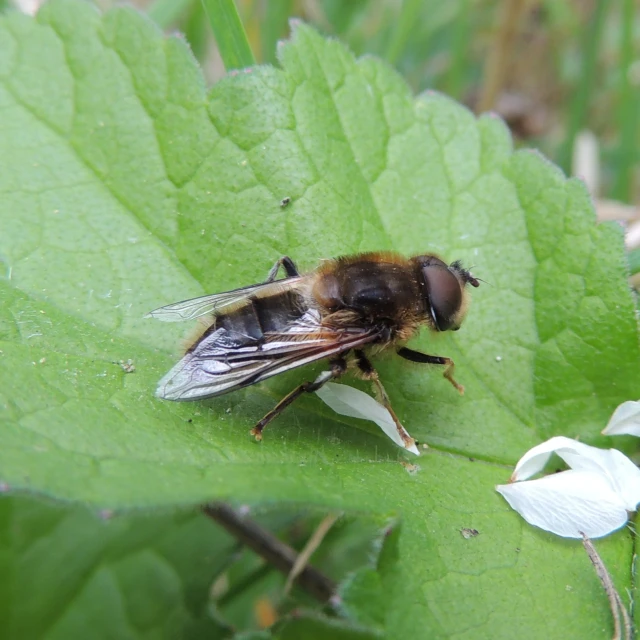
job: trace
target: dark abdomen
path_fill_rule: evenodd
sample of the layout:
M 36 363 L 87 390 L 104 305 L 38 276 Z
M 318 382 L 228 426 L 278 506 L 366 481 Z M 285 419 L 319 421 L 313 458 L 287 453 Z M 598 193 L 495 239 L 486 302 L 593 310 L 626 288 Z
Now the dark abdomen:
M 217 317 L 214 324 L 205 331 L 196 344 L 217 329 L 224 328 L 237 339 L 248 344 L 264 340 L 265 334 L 283 331 L 288 325 L 301 317 L 306 310 L 302 296 L 296 290 L 289 290 L 265 297 L 249 297 L 243 305 Z M 246 340 L 242 340 L 244 336 Z

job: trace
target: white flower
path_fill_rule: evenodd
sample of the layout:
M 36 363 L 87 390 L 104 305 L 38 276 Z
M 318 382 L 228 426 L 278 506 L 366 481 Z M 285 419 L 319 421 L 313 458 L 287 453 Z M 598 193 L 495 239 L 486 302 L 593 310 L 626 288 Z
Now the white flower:
M 387 409 L 366 393 L 344 384 L 325 383 L 316 393 L 322 400 L 338 414 L 372 421 L 378 425 L 390 439 L 399 446 L 412 453 L 420 455 L 413 439 L 404 429 L 404 440 L 399 433 L 393 418 Z
M 640 471 L 632 461 L 616 449 L 602 450 L 565 437 L 556 437 L 533 448 L 524 455 L 517 464 L 509 485 L 500 485 L 496 489 L 527 522 L 563 537 L 580 538 L 582 533 L 591 538 L 601 537 L 623 526 L 627 521 L 629 511 L 634 511 L 640 500 Z M 554 453 L 564 460 L 572 469 L 534 480 L 526 480 L 541 471 Z
M 640 437 L 640 401 L 627 401 L 618 406 L 602 433 L 605 435 L 621 435 L 625 434 Z

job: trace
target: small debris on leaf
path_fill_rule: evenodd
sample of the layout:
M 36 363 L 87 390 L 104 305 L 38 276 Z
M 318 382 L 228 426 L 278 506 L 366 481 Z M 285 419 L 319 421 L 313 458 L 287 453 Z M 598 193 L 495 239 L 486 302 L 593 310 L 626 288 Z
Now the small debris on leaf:
M 125 373 L 131 373 L 135 372 L 136 368 L 131 359 L 127 359 L 129 360 L 120 360 L 118 364 L 119 364 Z
M 401 461 L 400 463 L 410 475 L 414 475 L 415 474 L 419 471 L 420 467 L 419 465 L 410 463 L 405 461 Z

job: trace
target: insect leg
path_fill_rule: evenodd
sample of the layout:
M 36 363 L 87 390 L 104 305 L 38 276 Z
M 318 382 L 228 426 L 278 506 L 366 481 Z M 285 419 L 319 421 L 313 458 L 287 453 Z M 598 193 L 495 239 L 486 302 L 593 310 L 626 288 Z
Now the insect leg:
M 287 256 L 282 256 L 273 266 L 270 270 L 266 281 L 267 283 L 272 282 L 276 279 L 279 270 L 282 265 L 286 273 L 287 277 L 292 277 L 299 276 L 298 270 L 295 264 L 291 258 Z
M 446 366 L 443 375 L 462 395 L 464 392 L 464 387 L 457 382 L 453 376 L 454 368 L 454 364 L 453 360 L 447 357 L 430 355 L 402 347 L 397 352 L 398 355 L 407 360 L 418 363 L 434 364 Z
M 356 364 L 364 379 L 371 381 L 373 386 L 374 392 L 378 400 L 389 412 L 396 426 L 398 433 L 406 448 L 410 448 L 415 445 L 415 440 L 410 436 L 401 423 L 391 406 L 389 398 L 381 382 L 380 382 L 378 373 L 373 366 L 371 362 L 362 350 L 355 350 L 354 353 L 356 360 Z
M 311 393 L 316 391 L 320 388 L 327 382 L 340 376 L 346 371 L 347 366 L 344 358 L 340 356 L 330 362 L 331 368 L 327 371 L 322 372 L 314 381 L 305 382 L 294 389 L 286 396 L 268 413 L 260 420 L 250 432 L 258 442 L 262 439 L 262 430 L 287 407 L 301 395 L 304 393 Z

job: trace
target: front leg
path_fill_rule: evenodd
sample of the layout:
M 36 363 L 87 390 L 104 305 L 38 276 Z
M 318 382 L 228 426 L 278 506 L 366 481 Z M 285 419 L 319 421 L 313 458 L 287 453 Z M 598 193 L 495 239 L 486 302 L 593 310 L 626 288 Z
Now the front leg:
M 282 256 L 273 266 L 270 270 L 266 282 L 267 283 L 273 282 L 276 278 L 280 267 L 282 266 L 286 273 L 287 277 L 295 277 L 300 275 L 298 270 L 295 264 L 291 258 L 287 256 Z
M 407 360 L 418 363 L 433 364 L 446 366 L 443 375 L 458 391 L 461 395 L 464 394 L 464 387 L 457 382 L 453 376 L 454 368 L 454 364 L 453 360 L 447 357 L 437 356 L 426 354 L 403 347 L 396 351 L 398 355 Z

